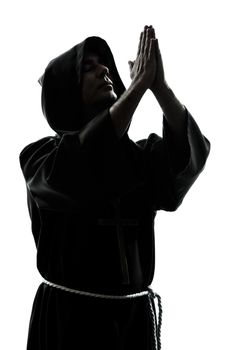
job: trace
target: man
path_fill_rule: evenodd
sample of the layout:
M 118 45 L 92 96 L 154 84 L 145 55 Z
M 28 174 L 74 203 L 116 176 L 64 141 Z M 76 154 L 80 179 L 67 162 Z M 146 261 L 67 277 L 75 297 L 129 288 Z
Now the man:
M 132 81 L 128 89 L 124 87 L 119 75 L 110 49 L 105 41 L 98 37 L 90 37 L 50 62 L 40 80 L 42 87 L 42 108 L 49 125 L 56 131 L 56 135 L 43 138 L 26 146 L 20 154 L 20 162 L 27 186 L 28 207 L 32 223 L 32 230 L 37 248 L 37 267 L 44 280 L 39 287 L 34 300 L 29 329 L 27 350 L 78 349 L 113 349 L 120 350 L 160 348 L 160 313 L 158 329 L 152 292 L 149 287 L 152 283 L 154 271 L 154 220 L 157 210 L 175 211 L 189 189 L 203 169 L 209 153 L 210 143 L 202 134 L 190 113 L 177 99 L 165 81 L 162 60 L 153 26 L 146 26 L 141 34 L 135 62 L 129 62 Z M 163 111 L 163 139 L 153 132 L 147 139 L 134 142 L 129 139 L 127 132 L 134 112 L 147 89 L 153 92 Z

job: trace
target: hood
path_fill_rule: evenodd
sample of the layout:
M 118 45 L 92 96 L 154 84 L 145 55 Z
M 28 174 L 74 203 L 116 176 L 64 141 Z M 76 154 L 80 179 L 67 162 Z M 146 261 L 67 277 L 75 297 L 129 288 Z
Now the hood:
M 67 51 L 50 61 L 43 74 L 38 81 L 42 87 L 41 99 L 42 111 L 50 126 L 59 136 L 66 132 L 74 131 L 78 131 L 85 125 L 84 116 L 82 109 L 81 93 L 82 79 L 82 63 L 85 50 L 90 50 L 104 57 L 112 77 L 113 78 L 114 90 L 118 99 L 126 89 L 121 79 L 117 70 L 113 55 L 106 41 L 99 37 L 93 36 L 87 38 Z

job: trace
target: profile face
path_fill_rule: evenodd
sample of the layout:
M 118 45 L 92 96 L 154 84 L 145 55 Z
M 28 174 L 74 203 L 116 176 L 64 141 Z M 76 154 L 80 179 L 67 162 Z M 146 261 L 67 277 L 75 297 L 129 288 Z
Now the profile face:
M 84 106 L 90 109 L 94 110 L 95 108 L 98 110 L 102 107 L 104 108 L 109 107 L 117 100 L 117 96 L 114 90 L 113 83 L 110 73 L 108 68 L 101 58 L 97 54 L 90 52 L 86 52 L 83 59 L 82 76 L 82 99 Z

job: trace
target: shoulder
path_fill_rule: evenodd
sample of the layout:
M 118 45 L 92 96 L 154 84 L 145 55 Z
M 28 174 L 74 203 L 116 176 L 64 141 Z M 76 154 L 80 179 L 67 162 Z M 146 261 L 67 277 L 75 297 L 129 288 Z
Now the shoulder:
M 48 136 L 46 137 L 45 137 L 30 143 L 23 148 L 20 152 L 20 156 L 25 153 L 30 153 L 39 149 L 43 147 L 49 147 L 56 146 L 58 142 L 58 137 L 56 136 Z
M 55 135 L 57 136 L 48 136 L 35 141 L 27 145 L 21 150 L 19 154 L 19 158 L 21 166 L 23 166 L 28 160 L 33 158 L 35 161 L 35 158 L 39 159 L 53 151 L 57 146 L 59 142 L 59 136 Z

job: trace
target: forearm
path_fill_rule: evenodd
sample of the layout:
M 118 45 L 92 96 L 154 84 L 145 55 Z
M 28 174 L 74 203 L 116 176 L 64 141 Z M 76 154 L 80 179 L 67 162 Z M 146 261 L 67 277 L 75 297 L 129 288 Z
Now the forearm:
M 183 136 L 185 132 L 185 119 L 186 113 L 185 108 L 176 97 L 173 92 L 167 84 L 164 84 L 162 88 L 155 90 L 157 91 L 152 91 L 162 109 L 165 118 L 175 138 L 178 138 Z
M 140 81 L 134 80 L 129 87 L 117 101 L 113 105 L 110 109 L 110 115 L 112 119 L 116 132 L 119 138 L 123 136 L 126 131 L 136 109 L 140 101 L 146 90 L 146 89 Z
M 161 107 L 166 121 L 166 126 L 164 126 L 164 132 L 165 140 L 168 150 L 174 171 L 178 172 L 182 170 L 188 162 L 189 156 L 189 150 L 187 134 L 187 127 L 186 110 L 185 108 L 176 97 L 171 89 L 165 84 L 163 88 L 156 91 L 152 91 Z

